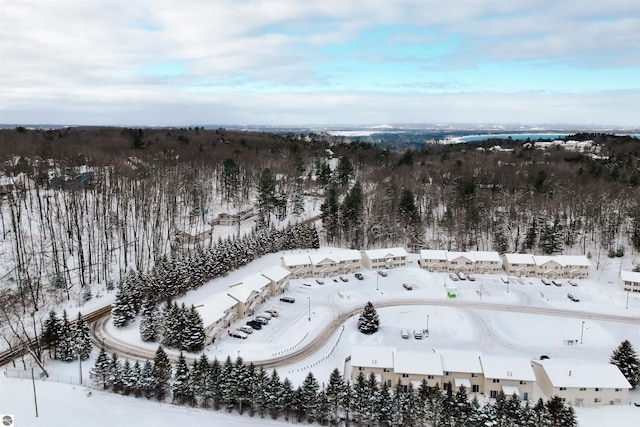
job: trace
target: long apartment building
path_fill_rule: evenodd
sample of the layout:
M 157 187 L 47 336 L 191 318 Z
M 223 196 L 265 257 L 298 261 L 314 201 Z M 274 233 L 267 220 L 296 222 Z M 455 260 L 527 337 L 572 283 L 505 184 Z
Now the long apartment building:
M 503 272 L 501 258 L 497 252 L 485 251 L 477 251 L 463 252 L 440 250 L 421 250 L 418 263 L 422 269 L 432 272 L 461 272 L 467 274 L 472 273 L 485 274 L 498 273 Z
M 571 278 L 586 279 L 589 275 L 590 262 L 586 256 L 561 255 L 551 256 L 541 256 L 528 254 L 510 253 L 502 256 L 504 269 L 508 275 L 547 278 L 551 279 L 558 278 Z

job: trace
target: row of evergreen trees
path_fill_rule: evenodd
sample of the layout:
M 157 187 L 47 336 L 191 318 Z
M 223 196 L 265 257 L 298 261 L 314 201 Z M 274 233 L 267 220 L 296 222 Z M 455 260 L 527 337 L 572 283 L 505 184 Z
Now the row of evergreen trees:
M 147 313 L 160 303 L 169 301 L 201 286 L 209 280 L 226 274 L 266 254 L 296 248 L 319 248 L 319 239 L 316 227 L 308 222 L 288 226 L 283 229 L 267 228 L 254 229 L 251 233 L 234 239 L 229 237 L 208 248 L 199 247 L 192 251 L 179 254 L 172 258 L 161 258 L 148 273 L 132 272 L 124 278 L 120 284 L 112 312 L 114 326 L 124 327 L 136 317 L 144 306 Z
M 52 310 L 44 323 L 41 338 L 41 345 L 49 350 L 49 356 L 64 361 L 68 362 L 78 358 L 78 356 L 83 360 L 88 359 L 93 346 L 91 340 L 89 328 L 86 322 L 79 311 L 76 322 L 69 322 L 66 311 L 64 311 L 61 319 L 56 312 Z
M 127 359 L 123 363 L 115 353 L 109 357 L 102 349 L 91 372 L 91 378 L 97 386 L 120 393 L 161 400 L 167 399 L 169 395 L 174 403 L 231 411 L 258 417 L 337 425 L 343 421 L 352 421 L 359 425 L 396 426 L 413 426 L 436 425 L 482 427 L 486 426 L 563 427 L 578 426 L 573 408 L 564 405 L 560 398 L 555 397 L 545 403 L 541 398 L 533 407 L 528 402 L 523 405 L 517 396 L 506 397 L 502 392 L 493 403 L 480 404 L 476 397 L 470 400 L 466 388 L 460 387 L 456 392 L 449 382 L 443 391 L 439 386 L 429 387 L 425 381 L 417 388 L 399 383 L 392 387 L 385 383 L 380 385 L 373 374 L 367 378 L 361 373 L 353 384 L 345 381 L 337 368 L 332 372 L 326 384 L 320 384 L 311 372 L 297 389 L 287 378 L 281 380 L 276 370 L 269 373 L 251 364 L 246 365 L 239 356 L 234 363 L 229 356 L 222 364 L 216 359 L 210 362 L 204 354 L 190 366 L 181 354 L 173 370 L 164 349 L 159 347 L 153 362 L 131 364 Z

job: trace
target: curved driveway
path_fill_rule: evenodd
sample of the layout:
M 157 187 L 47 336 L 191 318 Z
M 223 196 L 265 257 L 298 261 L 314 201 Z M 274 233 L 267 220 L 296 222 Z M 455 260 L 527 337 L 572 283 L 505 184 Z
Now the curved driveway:
M 434 299 L 396 299 L 398 300 L 376 301 L 376 308 L 399 306 L 436 306 L 509 312 L 556 316 L 571 318 L 596 320 L 636 324 L 640 324 L 640 317 L 636 317 L 549 308 L 465 301 Z M 342 312 L 317 335 L 304 346 L 291 353 L 270 359 L 258 360 L 252 360 L 255 366 L 267 369 L 295 363 L 307 358 L 322 348 L 337 329 L 351 317 L 361 312 L 362 306 Z M 155 356 L 155 351 L 120 340 L 108 334 L 106 323 L 111 320 L 111 315 L 98 319 L 91 328 L 94 344 L 125 357 L 143 361 L 148 359 L 152 360 Z M 169 357 L 175 362 L 176 357 Z M 195 359 L 191 355 L 190 360 Z

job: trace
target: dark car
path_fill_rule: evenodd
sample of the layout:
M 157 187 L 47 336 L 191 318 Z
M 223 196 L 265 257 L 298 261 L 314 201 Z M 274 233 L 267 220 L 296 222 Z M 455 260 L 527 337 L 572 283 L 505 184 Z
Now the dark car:
M 412 285 L 407 283 L 403 283 L 402 287 L 403 286 L 406 290 L 412 290 L 413 288 L 413 286 Z
M 360 273 L 355 273 L 355 278 L 359 280 L 363 280 L 364 278 L 364 276 Z
M 260 330 L 262 328 L 262 324 L 254 320 L 251 320 L 246 323 L 247 325 L 256 330 Z

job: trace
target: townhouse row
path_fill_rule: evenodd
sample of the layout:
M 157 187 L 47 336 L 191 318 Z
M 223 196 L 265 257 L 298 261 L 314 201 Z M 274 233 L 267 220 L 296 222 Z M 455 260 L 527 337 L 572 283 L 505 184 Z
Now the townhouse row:
M 587 278 L 589 274 L 590 262 L 586 256 L 571 256 L 567 255 L 543 256 L 516 253 L 500 255 L 496 252 L 473 251 L 469 252 L 456 252 L 440 250 L 421 250 L 419 262 L 420 267 L 431 272 L 450 272 L 477 273 L 481 274 L 506 272 L 507 275 L 547 278 L 573 278 L 582 279 Z
M 620 284 L 623 291 L 635 293 L 640 293 L 640 272 L 628 271 L 620 271 Z
M 531 360 L 523 358 L 484 355 L 478 352 L 464 351 L 435 351 L 425 352 L 398 350 L 394 347 L 380 346 L 353 346 L 351 357 L 351 381 L 355 382 L 361 372 L 366 378 L 373 374 L 378 382 L 393 386 L 399 383 L 406 386 L 410 384 L 415 388 L 426 382 L 427 386 L 433 387 L 437 384 L 444 388 L 450 384 L 457 389 L 463 385 L 470 394 L 481 394 L 495 399 L 501 391 L 508 396 L 515 394 L 522 400 L 534 400 L 533 392 L 535 383 L 548 399 L 557 395 L 566 403 L 575 406 L 596 406 L 608 404 L 628 404 L 630 385 L 616 366 L 608 363 L 600 364 L 590 362 L 558 360 Z

